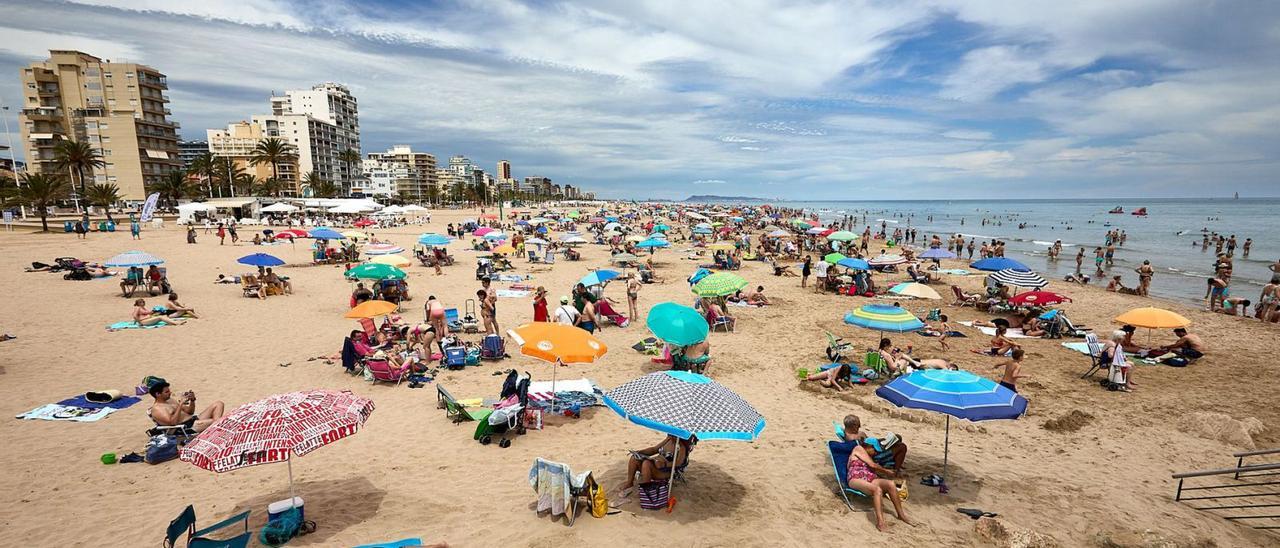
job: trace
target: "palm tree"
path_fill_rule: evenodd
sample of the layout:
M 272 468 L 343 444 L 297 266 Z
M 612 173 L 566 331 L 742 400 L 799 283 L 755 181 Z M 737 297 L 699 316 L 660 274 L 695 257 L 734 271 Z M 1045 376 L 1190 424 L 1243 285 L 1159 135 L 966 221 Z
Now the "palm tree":
M 263 184 L 264 180 L 259 178 L 255 175 L 247 173 L 240 173 L 234 180 L 233 189 L 232 194 L 238 193 L 245 196 L 253 195 Z
M 217 173 L 219 193 L 220 198 L 224 187 L 234 198 L 236 189 L 241 187 L 236 185 L 244 178 L 246 174 L 244 169 L 230 160 L 222 159 L 217 161 L 215 169 Z
M 110 210 L 111 206 L 121 200 L 119 193 L 119 189 L 115 183 L 95 183 L 86 189 L 85 199 L 89 205 L 100 206 L 105 209 L 108 222 L 114 223 Z
M 438 186 L 432 186 L 427 187 L 427 195 L 428 203 L 433 205 L 436 204 L 440 194 Z
M 311 171 L 305 175 L 303 181 L 311 190 L 312 196 L 318 198 L 334 198 L 340 195 L 342 190 L 336 183 L 322 178 L 317 171 Z
M 165 177 L 150 185 L 149 191 L 160 193 L 170 205 L 171 208 L 176 208 L 178 201 L 191 190 L 191 184 L 186 174 L 180 171 L 173 171 L 166 174 Z
M 93 170 L 106 167 L 106 163 L 98 151 L 86 142 L 71 140 L 63 140 L 56 145 L 54 151 L 54 165 L 60 170 L 68 169 L 75 174 L 78 185 L 78 196 L 84 197 L 86 185 L 84 178 L 86 172 L 92 173 Z
M 338 160 L 346 164 L 348 176 L 348 181 L 354 181 L 356 177 L 353 166 L 355 164 L 361 162 L 362 158 L 360 153 L 353 149 L 346 149 L 338 154 Z
M 253 193 L 259 195 L 275 197 L 279 197 L 284 188 L 284 184 L 276 178 L 272 177 L 264 180 L 259 180 L 251 186 Z
M 213 180 L 217 176 L 219 159 L 210 152 L 205 152 L 193 159 L 188 171 L 191 174 L 200 177 L 204 182 L 209 197 L 213 198 Z
M 280 138 L 267 138 L 258 142 L 251 152 L 250 161 L 253 165 L 270 164 L 272 171 L 272 179 L 278 179 L 277 164 L 297 157 L 296 147 Z
M 69 189 L 66 178 L 59 174 L 53 174 L 36 173 L 22 175 L 22 185 L 17 188 L 17 201 L 33 208 L 40 217 L 43 231 L 48 233 L 48 209 L 67 196 Z

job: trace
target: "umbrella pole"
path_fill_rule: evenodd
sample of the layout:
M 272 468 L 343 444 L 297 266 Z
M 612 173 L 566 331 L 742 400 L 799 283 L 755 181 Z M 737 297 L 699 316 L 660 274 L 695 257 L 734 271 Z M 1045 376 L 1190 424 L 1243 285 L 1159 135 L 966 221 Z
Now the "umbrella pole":
M 942 480 L 940 483 L 940 493 L 947 493 L 946 481 L 948 464 L 949 450 L 949 435 L 950 415 L 946 415 L 946 425 L 944 437 L 944 468 L 942 476 Z
M 679 438 L 677 438 L 676 448 L 673 452 L 673 461 L 670 463 L 671 467 L 671 472 L 668 481 L 668 497 L 667 512 L 670 513 L 674 507 L 675 499 L 672 494 L 674 483 L 674 478 L 676 474 L 676 463 L 678 462 L 680 449 Z
M 556 361 L 553 365 L 553 373 L 552 396 L 551 412 L 554 414 L 556 411 L 556 381 L 558 373 L 558 370 L 561 365 L 561 361 L 558 357 Z
M 290 507 L 295 509 L 295 498 L 293 477 L 292 470 L 292 452 L 290 452 L 290 457 L 286 460 L 288 469 L 289 485 Z

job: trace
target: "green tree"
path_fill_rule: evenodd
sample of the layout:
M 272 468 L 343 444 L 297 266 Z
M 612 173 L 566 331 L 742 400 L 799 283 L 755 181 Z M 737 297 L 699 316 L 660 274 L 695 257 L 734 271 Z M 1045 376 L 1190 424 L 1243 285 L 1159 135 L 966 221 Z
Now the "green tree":
M 357 179 L 358 177 L 353 166 L 361 162 L 362 158 L 359 151 L 352 149 L 346 149 L 338 154 L 338 160 L 346 164 L 349 182 Z
M 284 183 L 277 179 L 273 177 L 263 180 L 257 180 L 256 183 L 251 185 L 253 194 L 263 196 L 280 197 L 284 189 Z
M 75 175 L 75 183 L 78 188 L 78 196 L 83 197 L 86 189 L 85 175 L 87 171 L 90 175 L 96 169 L 105 168 L 106 163 L 98 151 L 86 142 L 71 140 L 62 140 L 54 147 L 54 165 L 60 170 L 68 170 Z
M 180 171 L 173 171 L 166 174 L 163 178 L 147 186 L 150 192 L 158 192 L 169 204 L 171 208 L 176 208 L 178 201 L 183 197 L 189 194 L 192 189 L 192 186 L 186 174 Z
M 216 164 L 215 169 L 217 173 L 219 198 L 223 195 L 223 188 L 232 196 L 236 196 L 236 190 L 240 181 L 246 176 L 246 171 L 234 162 L 224 159 L 220 159 Z
M 33 208 L 40 217 L 43 231 L 48 233 L 48 209 L 53 206 L 59 201 L 66 198 L 70 191 L 67 180 L 59 174 L 34 173 L 22 175 L 22 183 L 16 190 L 16 201 Z
M 270 164 L 272 171 L 272 179 L 278 179 L 277 171 L 279 163 L 291 160 L 297 157 L 297 149 L 291 144 L 280 138 L 267 138 L 258 142 L 251 152 L 250 161 L 253 165 Z
M 106 212 L 107 221 L 114 223 L 111 213 L 111 206 L 120 201 L 121 199 L 118 186 L 113 183 L 96 183 L 89 186 L 86 190 L 85 198 L 89 205 L 100 206 L 104 208 Z
M 303 181 L 311 190 L 312 196 L 318 198 L 336 198 L 341 194 L 342 190 L 335 182 L 323 179 L 317 171 L 311 171 L 305 175 Z
M 428 204 L 433 205 L 437 203 L 439 198 L 440 192 L 438 186 L 433 185 L 427 187 L 427 194 Z
M 263 184 L 264 180 L 259 178 L 255 175 L 247 173 L 242 173 L 237 175 L 233 182 L 233 195 L 238 194 L 242 196 L 249 196 L 254 194 Z
M 188 171 L 191 174 L 201 178 L 204 184 L 208 197 L 213 198 L 214 179 L 218 176 L 219 159 L 209 152 L 205 152 L 193 159 Z

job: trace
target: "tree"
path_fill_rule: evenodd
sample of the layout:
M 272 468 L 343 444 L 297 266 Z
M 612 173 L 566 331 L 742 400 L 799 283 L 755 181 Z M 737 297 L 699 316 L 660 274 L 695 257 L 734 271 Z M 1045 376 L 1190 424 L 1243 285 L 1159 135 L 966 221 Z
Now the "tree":
M 105 209 L 108 222 L 114 223 L 110 209 L 112 205 L 120 201 L 119 189 L 115 183 L 95 183 L 86 189 L 85 198 L 89 205 L 100 206 Z
M 189 193 L 191 186 L 190 182 L 186 174 L 180 171 L 173 171 L 168 173 L 160 180 L 150 185 L 149 191 L 160 193 L 166 200 L 169 204 L 171 208 L 176 208 L 178 200 Z
M 220 198 L 224 187 L 230 195 L 235 196 L 239 183 L 246 175 L 243 168 L 231 161 L 224 159 L 219 159 L 216 163 L 215 170 L 217 174 L 219 191 Z
M 251 185 L 253 194 L 258 195 L 275 197 L 279 197 L 284 188 L 284 184 L 276 178 L 272 177 L 264 180 L 257 180 L 256 183 Z
M 233 183 L 233 194 L 238 193 L 243 196 L 249 196 L 255 193 L 262 185 L 264 181 L 253 174 L 241 173 L 235 179 Z
M 16 193 L 18 202 L 33 208 L 40 217 L 43 231 L 48 233 L 48 209 L 67 196 L 70 190 L 66 179 L 61 174 L 52 174 L 36 173 L 22 175 L 22 185 L 18 187 Z
M 210 152 L 205 152 L 194 158 L 188 170 L 190 174 L 200 177 L 204 182 L 208 197 L 213 198 L 213 193 L 214 179 L 218 173 L 218 167 L 219 159 Z
M 272 179 L 278 179 L 277 171 L 279 163 L 298 157 L 296 147 L 280 138 L 267 138 L 258 142 L 251 152 L 250 161 L 253 165 L 270 164 L 272 171 Z
M 84 178 L 86 172 L 92 173 L 96 169 L 106 167 L 106 163 L 96 149 L 86 142 L 71 140 L 63 140 L 56 145 L 54 151 L 54 165 L 61 170 L 69 170 L 76 175 L 75 181 L 78 185 L 78 195 L 84 197 L 86 185 Z
M 348 181 L 354 181 L 357 177 L 354 170 L 353 165 L 361 162 L 362 160 L 361 154 L 357 151 L 353 149 L 346 149 L 338 154 L 338 160 L 346 164 L 348 176 Z
M 317 171 L 311 171 L 304 176 L 303 182 L 310 187 L 313 197 L 320 198 L 336 198 L 341 194 L 342 190 L 336 183 L 322 178 Z
M 436 204 L 439 197 L 440 192 L 438 186 L 433 185 L 428 187 L 427 188 L 427 195 L 428 203 L 432 205 Z

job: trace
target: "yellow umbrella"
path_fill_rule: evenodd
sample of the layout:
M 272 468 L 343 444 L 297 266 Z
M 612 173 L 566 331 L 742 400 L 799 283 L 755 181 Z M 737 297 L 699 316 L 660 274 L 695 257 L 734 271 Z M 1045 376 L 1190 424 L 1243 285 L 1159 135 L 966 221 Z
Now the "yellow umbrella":
M 352 230 L 341 233 L 344 237 L 355 240 L 367 240 L 370 238 L 366 233 L 359 231 Z
M 508 244 L 504 244 L 493 249 L 492 252 L 496 254 L 501 254 L 514 253 L 516 250 L 512 245 Z
M 733 243 L 721 241 L 708 245 L 706 249 L 715 250 L 732 250 L 736 248 Z
M 351 309 L 343 315 L 346 318 L 354 319 L 367 318 L 373 318 L 389 314 L 398 310 L 397 304 L 379 300 L 369 300 Z
M 384 264 L 395 266 L 401 268 L 412 266 L 412 261 L 398 254 L 390 254 L 377 256 L 370 260 L 371 263 Z
M 1190 320 L 1174 312 L 1154 307 L 1144 307 L 1131 310 L 1115 318 L 1114 322 L 1152 329 L 1187 327 L 1191 324 Z

